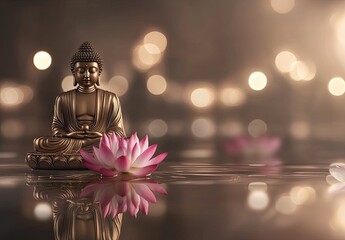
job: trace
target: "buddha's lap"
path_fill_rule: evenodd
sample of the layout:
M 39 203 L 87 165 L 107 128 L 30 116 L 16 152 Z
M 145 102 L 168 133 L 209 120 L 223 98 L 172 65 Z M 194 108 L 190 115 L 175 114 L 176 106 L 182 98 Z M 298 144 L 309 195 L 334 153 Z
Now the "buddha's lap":
M 92 150 L 92 147 L 98 144 L 100 137 L 98 138 L 92 138 L 78 139 L 74 138 L 58 137 L 53 137 L 47 136 L 49 137 L 41 137 L 35 138 L 33 142 L 34 148 L 36 152 L 51 153 L 58 153 L 56 152 L 65 153 L 72 153 L 79 152 L 82 148 L 86 148 L 88 150 Z

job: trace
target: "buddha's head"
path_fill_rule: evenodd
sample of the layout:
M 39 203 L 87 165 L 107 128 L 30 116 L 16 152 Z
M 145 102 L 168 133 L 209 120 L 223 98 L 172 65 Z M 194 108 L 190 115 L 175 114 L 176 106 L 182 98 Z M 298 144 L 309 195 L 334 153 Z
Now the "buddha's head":
M 80 86 L 87 87 L 94 86 L 95 84 L 99 85 L 99 80 L 101 72 L 102 72 L 103 62 L 99 54 L 95 50 L 93 46 L 88 42 L 83 42 L 80 47 L 78 51 L 72 56 L 71 63 L 71 70 L 75 79 L 74 83 L 75 87 L 78 83 Z

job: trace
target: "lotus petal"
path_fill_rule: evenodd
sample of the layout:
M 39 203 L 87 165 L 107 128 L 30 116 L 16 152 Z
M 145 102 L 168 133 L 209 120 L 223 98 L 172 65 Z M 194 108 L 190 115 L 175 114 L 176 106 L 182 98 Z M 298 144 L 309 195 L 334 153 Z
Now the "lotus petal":
M 116 170 L 112 170 L 114 171 L 105 168 L 101 168 L 99 171 L 103 176 L 112 177 L 116 175 L 117 174 Z
M 114 158 L 114 156 L 112 152 L 108 146 L 103 145 L 103 147 L 100 147 L 99 150 L 99 156 L 107 166 L 112 167 L 112 162 Z
M 132 152 L 131 153 L 131 159 L 133 160 L 137 159 L 138 155 L 139 157 L 140 151 L 140 147 L 138 143 L 136 143 L 133 148 Z
M 140 146 L 141 152 L 145 151 L 148 147 L 149 142 L 148 140 L 148 136 L 146 135 L 140 142 Z
M 329 169 L 330 174 L 339 181 L 341 182 L 345 182 L 345 164 L 343 163 L 332 163 Z
M 93 154 L 91 154 L 83 150 L 80 150 L 80 153 L 84 160 L 88 161 L 89 162 L 93 162 L 95 158 L 94 158 Z
M 156 201 L 157 201 L 155 196 L 148 186 L 144 184 L 134 184 L 132 185 L 136 193 L 140 195 L 140 197 L 141 197 L 152 203 L 156 203 Z
M 125 156 L 122 156 L 118 158 L 115 161 L 115 168 L 120 172 L 127 172 L 129 170 L 130 166 L 130 164 L 131 164 L 129 159 Z
M 154 154 L 158 145 L 156 144 L 154 144 L 147 148 L 143 153 L 138 156 L 136 160 L 132 163 L 132 167 L 138 168 L 143 167 L 148 165 L 148 161 Z
M 93 164 L 85 161 L 83 162 L 84 166 L 93 171 L 98 172 L 99 172 L 101 168 L 100 165 Z
M 344 193 L 345 191 L 345 183 L 341 182 L 337 182 L 339 183 L 336 183 L 330 186 L 328 192 L 331 194 L 335 194 Z
M 131 215 L 136 217 L 139 209 L 139 205 L 140 201 L 135 202 L 133 201 L 135 200 L 130 197 L 127 202 L 128 211 Z M 137 206 L 136 204 L 137 202 Z
M 149 165 L 157 165 L 161 163 L 166 157 L 168 154 L 169 153 L 163 153 L 159 155 L 149 161 Z
M 162 186 L 156 183 L 146 183 L 146 184 L 153 192 L 157 192 L 163 195 L 167 195 L 167 193 L 166 189 Z
M 139 207 L 140 211 L 144 213 L 146 215 L 148 214 L 149 204 L 149 202 L 144 199 L 141 199 L 141 201 Z
M 137 210 L 139 208 L 140 200 L 140 196 L 133 191 L 132 192 L 131 197 L 130 199 L 133 204 Z
M 108 137 L 105 133 L 101 138 L 100 143 L 100 148 L 103 148 L 101 147 L 106 146 L 108 148 L 110 148 L 110 142 Z
M 149 175 L 157 169 L 158 165 L 151 165 L 146 167 L 140 168 L 133 168 L 129 169 L 129 173 L 130 173 L 136 176 L 145 176 Z
M 127 203 L 127 202 L 123 200 L 124 201 L 119 201 L 118 211 L 122 213 L 126 212 L 128 210 Z
M 110 135 L 110 148 L 112 151 L 113 152 L 117 152 L 119 147 L 119 142 L 116 134 L 115 133 L 112 133 L 111 137 Z
M 137 142 L 136 139 L 135 134 L 133 134 L 129 139 L 127 143 L 127 151 L 126 155 L 127 154 L 126 156 L 131 156 L 132 150 Z

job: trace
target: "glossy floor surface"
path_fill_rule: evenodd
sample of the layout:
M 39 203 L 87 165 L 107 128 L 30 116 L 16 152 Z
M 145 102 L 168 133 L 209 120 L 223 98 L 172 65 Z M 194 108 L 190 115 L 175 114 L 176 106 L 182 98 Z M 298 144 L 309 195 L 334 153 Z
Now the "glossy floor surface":
M 269 168 L 259 165 L 205 164 L 193 163 L 185 164 L 164 163 L 150 179 L 132 180 L 102 179 L 88 171 L 76 172 L 32 171 L 24 164 L 2 164 L 0 182 L 0 201 L 1 215 L 0 234 L 2 239 L 22 239 L 28 236 L 33 239 L 198 239 L 345 239 L 345 195 L 339 190 L 339 183 L 329 175 L 329 165 L 295 165 L 277 166 Z M 125 212 L 117 216 L 116 212 Z

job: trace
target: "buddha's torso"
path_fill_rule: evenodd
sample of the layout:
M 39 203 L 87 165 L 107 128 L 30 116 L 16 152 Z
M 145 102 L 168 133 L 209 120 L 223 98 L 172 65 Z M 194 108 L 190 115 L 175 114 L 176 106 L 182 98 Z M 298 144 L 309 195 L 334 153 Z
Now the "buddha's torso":
M 87 124 L 89 125 L 93 120 L 95 116 L 96 108 L 96 91 L 91 93 L 82 93 L 77 91 L 76 94 L 76 100 L 75 109 L 76 117 L 79 123 L 82 124 Z

